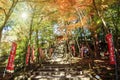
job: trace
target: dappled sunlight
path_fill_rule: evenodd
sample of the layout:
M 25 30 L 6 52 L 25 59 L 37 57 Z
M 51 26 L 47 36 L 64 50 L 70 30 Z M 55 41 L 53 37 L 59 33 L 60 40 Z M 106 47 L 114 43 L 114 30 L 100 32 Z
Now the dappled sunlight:
M 22 20 L 26 20 L 28 18 L 28 14 L 24 12 L 21 14 L 21 17 L 24 19 Z

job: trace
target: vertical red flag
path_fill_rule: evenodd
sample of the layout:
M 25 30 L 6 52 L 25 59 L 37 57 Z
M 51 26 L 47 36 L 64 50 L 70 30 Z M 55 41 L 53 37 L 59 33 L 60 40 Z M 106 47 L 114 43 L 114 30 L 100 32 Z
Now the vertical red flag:
M 12 44 L 12 46 L 8 60 L 8 65 L 7 63 L 6 71 L 13 72 L 14 70 L 14 62 L 16 51 L 17 45 L 14 41 Z
M 110 64 L 116 64 L 115 59 L 114 52 L 114 48 L 112 38 L 112 34 L 107 34 L 106 37 L 106 39 L 108 47 L 109 52 L 110 56 L 109 54 L 110 61 Z
M 32 47 L 32 61 L 33 63 L 35 58 L 34 55 L 34 47 Z
M 28 45 L 26 57 L 26 65 L 28 65 L 30 54 L 30 45 Z

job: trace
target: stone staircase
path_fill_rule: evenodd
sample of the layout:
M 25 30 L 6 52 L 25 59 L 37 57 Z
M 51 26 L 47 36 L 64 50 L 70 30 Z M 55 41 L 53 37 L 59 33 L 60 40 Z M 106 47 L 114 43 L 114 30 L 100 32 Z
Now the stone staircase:
M 88 73 L 91 72 L 87 70 L 86 72 L 81 69 L 83 68 L 79 65 L 75 64 L 56 64 L 44 63 L 40 66 L 42 67 L 39 67 L 32 71 L 30 71 L 20 76 L 15 77 L 14 80 L 92 80 L 93 78 L 91 74 Z M 96 80 L 98 79 L 93 79 Z
M 115 72 L 115 67 L 111 65 L 110 65 L 108 60 L 104 61 L 106 60 L 94 60 L 94 62 L 92 62 L 89 58 L 88 60 L 84 59 L 86 60 L 83 59 L 76 63 L 64 64 L 52 63 L 48 61 L 49 62 L 44 62 L 40 65 L 41 64 L 32 64 L 28 66 L 27 66 L 25 70 L 22 67 L 20 71 L 14 73 L 14 75 L 10 74 L 12 75 L 7 75 L 7 73 L 4 79 L 0 78 L 0 80 L 116 80 L 115 77 L 116 77 Z M 120 74 L 118 74 L 118 80 L 120 80 Z M 118 67 L 119 72 L 120 71 L 120 67 Z M 13 78 L 8 78 L 11 76 Z
M 32 68 L 25 71 L 27 72 L 22 73 L 15 77 L 14 76 L 14 80 L 116 80 L 115 77 L 116 77 L 115 73 L 115 69 L 114 66 L 109 65 L 109 62 L 107 61 L 104 62 L 104 60 L 94 60 L 94 65 L 91 66 L 91 68 L 89 68 L 91 61 L 90 60 L 86 60 L 86 61 L 81 60 L 81 61 L 77 63 L 67 64 L 62 64 L 47 62 L 42 63 L 41 65 L 36 67 L 34 66 L 30 67 Z M 118 76 L 119 77 L 120 79 L 120 76 Z

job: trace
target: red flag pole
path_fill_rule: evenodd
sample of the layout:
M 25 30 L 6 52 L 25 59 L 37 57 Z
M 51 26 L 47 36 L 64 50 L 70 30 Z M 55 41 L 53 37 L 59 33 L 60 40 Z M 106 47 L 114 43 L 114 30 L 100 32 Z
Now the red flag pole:
M 108 46 L 108 50 L 110 55 L 109 56 L 110 60 L 110 64 L 116 65 L 114 64 L 116 64 L 115 57 L 114 52 L 115 54 L 114 49 L 112 38 L 112 34 L 107 34 L 106 37 L 107 44 Z
M 8 63 L 6 69 L 8 71 L 13 72 L 14 70 L 14 62 L 16 51 L 17 45 L 14 41 L 12 44 L 12 48 L 10 52 L 10 55 L 8 59 Z
M 5 71 L 7 71 L 11 73 L 15 72 L 14 71 L 14 62 L 16 53 L 17 45 L 14 41 L 12 44 L 12 46 L 9 57 L 8 58 L 8 62 L 4 72 L 3 77 L 5 76 Z
M 109 55 L 110 60 L 110 64 L 115 65 L 115 75 L 116 75 L 115 79 L 118 80 L 118 68 L 116 58 L 115 51 L 113 43 L 112 34 L 108 34 L 106 35 L 106 39 L 108 46 L 108 48 L 110 56 Z

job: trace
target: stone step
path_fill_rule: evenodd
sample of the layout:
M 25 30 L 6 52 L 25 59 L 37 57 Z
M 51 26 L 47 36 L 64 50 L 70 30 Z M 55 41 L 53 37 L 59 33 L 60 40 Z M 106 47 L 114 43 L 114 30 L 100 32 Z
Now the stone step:
M 49 69 L 45 69 L 41 68 L 35 71 L 65 71 L 65 69 L 64 68 L 58 69 L 60 68 Z
M 71 64 L 43 64 L 41 65 L 48 66 L 71 66 Z M 72 66 L 74 65 L 76 64 L 72 64 Z
M 30 72 L 32 73 L 28 75 L 48 75 L 61 74 L 66 74 L 79 75 L 81 74 L 81 71 L 37 71 L 33 72 Z
M 74 70 L 77 71 L 75 70 L 81 71 L 82 69 L 83 68 L 71 67 L 65 67 L 67 68 L 61 67 L 43 67 L 39 68 L 33 71 L 35 71 L 48 70 L 49 71 L 53 70 L 54 71 L 59 71 L 68 70 L 66 71 L 70 70 Z
M 82 66 L 80 65 L 63 65 L 57 64 L 59 65 L 55 65 L 51 64 L 53 65 L 49 64 L 44 64 L 46 65 L 42 65 L 41 67 L 50 68 L 48 67 L 55 68 L 65 68 L 69 67 L 74 68 L 82 68 Z M 86 66 L 88 66 L 87 64 Z
M 53 65 L 46 65 L 39 67 L 42 68 L 47 68 L 45 69 L 50 68 L 48 69 L 54 68 L 52 69 L 57 68 L 80 68 L 78 69 L 82 68 L 81 69 L 83 68 L 80 66 L 63 66 L 59 65 L 61 66 L 57 65 L 55 66 Z
M 37 79 L 42 80 L 90 80 L 90 77 L 82 75 L 73 76 L 69 75 L 63 76 L 59 75 L 49 76 L 43 76 L 37 75 L 39 76 L 35 76 L 30 79 L 33 80 L 39 80 Z

